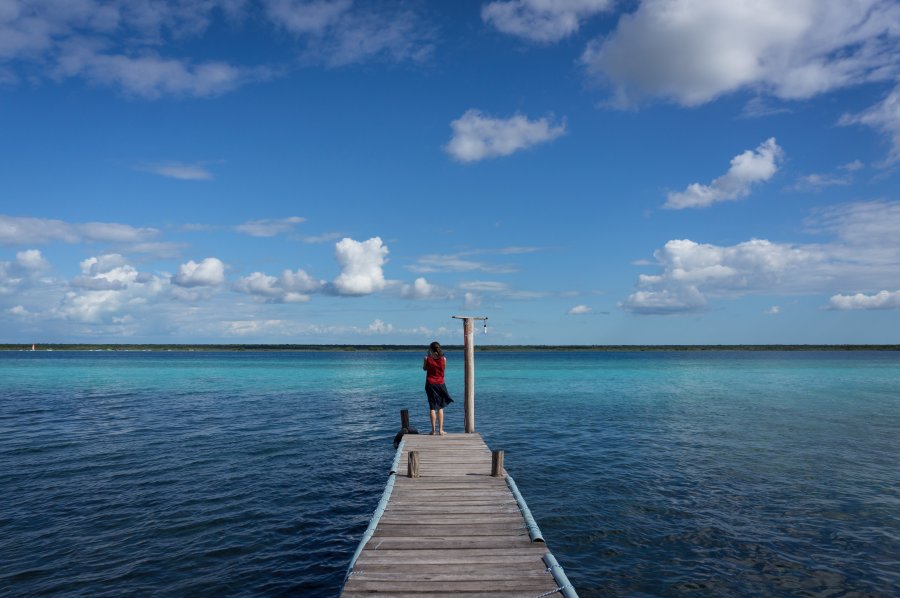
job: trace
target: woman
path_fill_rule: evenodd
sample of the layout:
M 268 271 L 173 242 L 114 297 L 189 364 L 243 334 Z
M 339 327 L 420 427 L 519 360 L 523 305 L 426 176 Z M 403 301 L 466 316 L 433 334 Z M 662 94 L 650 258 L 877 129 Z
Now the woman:
M 438 425 L 437 430 L 441 436 L 446 435 L 443 429 L 444 414 L 443 408 L 453 401 L 448 392 L 444 382 L 444 375 L 446 364 L 446 359 L 438 342 L 432 342 L 429 347 L 428 354 L 423 361 L 423 368 L 426 372 L 426 380 L 425 389 L 430 409 L 430 417 L 432 429 L 430 435 L 436 435 L 436 421 Z

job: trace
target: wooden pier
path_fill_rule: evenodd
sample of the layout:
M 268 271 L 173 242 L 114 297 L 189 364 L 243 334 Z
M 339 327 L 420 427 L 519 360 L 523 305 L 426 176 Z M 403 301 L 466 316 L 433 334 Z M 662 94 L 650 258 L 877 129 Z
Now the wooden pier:
M 564 573 L 548 550 L 515 484 L 502 469 L 502 453 L 494 456 L 492 477 L 492 454 L 478 433 L 440 435 L 405 435 L 397 453 L 382 499 L 349 568 L 342 594 L 345 598 L 374 594 L 406 597 L 451 595 L 458 596 L 576 596 Z

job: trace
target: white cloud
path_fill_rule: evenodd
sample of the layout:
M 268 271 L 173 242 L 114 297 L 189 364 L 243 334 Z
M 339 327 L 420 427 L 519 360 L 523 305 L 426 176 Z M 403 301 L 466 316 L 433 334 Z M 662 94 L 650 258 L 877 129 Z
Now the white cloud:
M 47 270 L 50 266 L 39 250 L 34 249 L 17 252 L 15 261 L 0 261 L 0 295 L 8 295 L 18 291 L 22 288 L 33 283 L 41 272 Z
M 891 143 L 891 147 L 886 163 L 891 164 L 900 160 L 900 85 L 898 85 L 880 102 L 857 114 L 846 114 L 839 121 L 840 125 L 861 124 L 874 128 L 888 137 Z
M 467 281 L 459 283 L 459 288 L 463 290 L 482 292 L 503 292 L 508 290 L 508 285 L 502 282 L 490 281 Z
M 686 106 L 703 104 L 725 94 L 747 89 L 789 100 L 809 98 L 834 89 L 871 81 L 891 80 L 897 76 L 900 59 L 897 44 L 900 34 L 900 6 L 892 0 L 799 0 L 788 2 L 780 0 L 731 1 L 709 0 L 643 0 L 635 12 L 621 17 L 615 32 L 591 43 L 581 57 L 590 75 L 611 85 L 615 104 L 628 107 L 647 97 L 664 97 Z
M 319 1 L 285 0 L 267 0 L 265 4 L 268 17 L 290 32 L 298 34 L 321 34 L 329 27 L 335 25 L 342 16 L 350 10 L 353 4 L 352 0 Z
M 233 90 L 249 82 L 263 80 L 272 77 L 271 71 L 263 67 L 253 68 L 237 67 L 222 61 L 211 61 L 196 63 L 188 59 L 162 57 L 149 50 L 138 56 L 100 52 L 96 43 L 76 39 L 63 44 L 54 74 L 58 77 L 82 77 L 91 83 L 114 87 L 130 94 L 148 99 L 155 99 L 165 96 L 213 97 Z
M 148 165 L 140 167 L 137 169 L 160 175 L 168 178 L 172 178 L 180 180 L 192 180 L 196 181 L 211 180 L 214 178 L 213 174 L 201 164 L 186 164 L 171 162 L 162 164 Z
M 784 153 L 772 137 L 757 146 L 756 150 L 747 150 L 731 159 L 730 168 L 726 174 L 713 180 L 710 186 L 692 182 L 683 192 L 669 193 L 664 208 L 675 209 L 706 207 L 714 203 L 739 199 L 748 195 L 753 184 L 769 180 L 777 171 Z
M 584 315 L 589 314 L 593 312 L 592 308 L 586 305 L 576 305 L 568 310 L 567 313 L 569 315 Z
M 900 290 L 896 291 L 891 291 L 883 290 L 875 294 L 871 295 L 860 293 L 852 295 L 835 295 L 830 298 L 829 305 L 832 309 L 839 310 L 871 310 L 900 309 Z
M 640 275 L 639 290 L 628 297 L 620 306 L 637 313 L 673 313 L 699 311 L 706 307 L 706 295 L 721 296 L 767 290 L 789 290 L 807 277 L 807 273 L 826 260 L 826 256 L 819 250 L 755 239 L 729 247 L 701 244 L 686 239 L 670 241 L 654 254 L 662 269 L 660 275 Z
M 474 309 L 480 307 L 482 302 L 482 298 L 478 295 L 469 291 L 464 294 L 464 309 Z
M 367 332 L 371 334 L 389 334 L 393 332 L 394 328 L 392 324 L 387 324 L 380 319 L 376 319 L 367 327 Z
M 264 68 L 245 68 L 214 60 L 198 63 L 185 58 L 166 58 L 158 55 L 155 50 L 166 42 L 204 33 L 218 10 L 233 18 L 238 13 L 234 0 L 195 2 L 102 2 L 94 0 L 80 0 L 76 2 L 38 1 L 19 6 L 14 2 L 3 3 L 7 9 L 0 19 L 0 63 L 6 62 L 7 79 L 13 81 L 21 78 L 16 74 L 21 71 L 26 79 L 80 77 L 92 83 L 113 86 L 135 95 L 151 98 L 169 94 L 177 95 L 208 96 L 228 91 L 251 80 L 269 77 L 270 72 Z M 119 46 L 114 43 L 115 39 L 128 40 Z
M 389 251 L 382 241 L 380 237 L 374 237 L 362 242 L 356 241 L 348 237 L 335 244 L 335 255 L 341 270 L 340 275 L 333 281 L 333 287 L 336 293 L 342 295 L 365 295 L 384 290 L 386 283 L 382 269 Z
M 481 12 L 482 19 L 504 33 L 514 35 L 538 42 L 555 42 L 577 32 L 582 21 L 598 13 L 610 10 L 613 4 L 612 0 L 506 0 L 491 2 L 483 6 Z
M 32 317 L 36 314 L 34 314 L 21 305 L 17 305 L 13 307 L 6 310 L 8 314 L 18 317 L 23 318 L 27 318 Z
M 39 250 L 35 249 L 23 251 L 16 253 L 16 264 L 21 268 L 27 271 L 39 271 L 48 269 L 50 266 Z
M 427 59 L 433 51 L 433 29 L 415 12 L 405 7 L 397 9 L 383 4 L 376 9 L 362 5 L 354 6 L 351 0 L 339 0 L 334 2 L 293 0 L 266 0 L 266 15 L 272 22 L 295 35 L 305 43 L 306 47 L 303 57 L 308 61 L 324 64 L 331 67 L 337 67 L 379 59 L 395 62 L 421 62 Z
M 416 299 L 424 299 L 432 297 L 435 293 L 435 286 L 427 282 L 427 280 L 423 277 L 418 277 L 412 285 L 406 284 L 401 287 L 401 296 L 405 298 Z
M 172 279 L 172 283 L 179 286 L 188 288 L 197 287 L 217 286 L 225 282 L 225 266 L 223 262 L 217 258 L 213 257 L 208 257 L 198 263 L 192 260 L 180 266 L 177 273 Z
M 48 315 L 78 322 L 93 324 L 122 324 L 130 322 L 130 312 L 151 310 L 156 307 L 156 301 L 168 288 L 168 281 L 156 276 L 141 273 L 132 266 L 126 263 L 123 257 L 117 254 L 106 254 L 81 261 L 82 274 L 71 285 L 74 290 L 67 291 L 58 305 Z
M 770 315 L 777 315 L 781 313 L 781 309 L 779 305 L 775 305 L 768 308 L 765 312 L 765 314 Z
M 639 314 L 666 314 L 703 311 L 711 298 L 731 298 L 749 294 L 800 294 L 833 293 L 849 288 L 862 289 L 879 289 L 897 279 L 900 258 L 900 202 L 871 201 L 840 205 L 817 211 L 806 223 L 809 231 L 816 234 L 830 234 L 835 238 L 830 242 L 814 244 L 789 244 L 757 239 L 729 246 L 696 243 L 690 240 L 672 240 L 654 253 L 660 272 L 654 275 L 640 275 L 636 291 L 620 304 L 622 308 Z
M 152 228 L 135 228 L 125 224 L 93 222 L 89 223 L 68 223 L 60 220 L 0 215 L 0 243 L 9 245 L 46 243 L 56 241 L 69 243 L 90 242 L 140 242 L 148 240 L 158 235 L 159 231 Z
M 465 254 L 429 254 L 419 257 L 415 264 L 408 266 L 408 269 L 416 273 L 481 271 L 491 273 L 509 273 L 517 271 L 516 267 L 506 264 L 493 264 L 467 259 Z
M 262 219 L 249 221 L 234 228 L 239 232 L 258 237 L 270 237 L 293 231 L 295 226 L 305 221 L 303 217 L 294 216 L 281 219 Z
M 519 114 L 507 119 L 496 119 L 484 115 L 478 110 L 470 109 L 458 119 L 450 122 L 454 134 L 444 150 L 452 157 L 462 162 L 471 162 L 493 157 L 506 156 L 529 147 L 555 139 L 566 132 L 565 122 L 555 124 L 549 116 L 533 121 Z
M 845 174 L 841 175 L 830 173 L 811 173 L 813 174 L 799 176 L 797 180 L 790 188 L 797 191 L 819 191 L 825 188 L 835 186 L 844 186 L 849 185 L 852 181 L 851 175 Z
M 238 279 L 234 286 L 235 290 L 253 295 L 269 302 L 294 303 L 307 302 L 310 298 L 309 294 L 321 290 L 324 283 L 314 279 L 301 269 L 296 271 L 284 270 L 279 278 L 267 275 L 261 272 L 255 272 L 248 276 Z
M 329 232 L 318 235 L 306 236 L 302 237 L 303 243 L 314 244 L 325 243 L 337 240 L 345 236 L 343 233 L 335 232 Z

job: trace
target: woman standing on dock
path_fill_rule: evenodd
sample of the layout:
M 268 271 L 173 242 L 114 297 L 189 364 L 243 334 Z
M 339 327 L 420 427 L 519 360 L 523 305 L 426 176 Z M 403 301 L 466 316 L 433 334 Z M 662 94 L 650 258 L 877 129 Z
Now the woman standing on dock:
M 431 435 L 436 434 L 436 423 L 438 423 L 437 431 L 441 435 L 445 435 L 443 428 L 444 415 L 443 408 L 453 401 L 444 383 L 444 376 L 446 361 L 439 343 L 435 341 L 430 344 L 428 354 L 424 359 L 423 368 L 426 373 L 426 380 L 425 389 L 429 404 L 431 425 L 432 426 Z

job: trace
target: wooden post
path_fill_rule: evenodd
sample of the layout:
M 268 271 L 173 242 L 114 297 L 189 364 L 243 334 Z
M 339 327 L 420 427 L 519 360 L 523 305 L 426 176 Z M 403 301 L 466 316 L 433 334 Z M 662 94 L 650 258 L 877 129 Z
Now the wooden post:
M 407 474 L 409 478 L 419 478 L 419 451 L 410 451 L 408 455 L 408 474 Z
M 474 386 L 474 320 L 481 320 L 485 322 L 485 332 L 487 317 L 469 316 L 452 316 L 452 318 L 463 320 L 464 330 L 464 427 L 465 433 L 474 433 L 475 429 Z
M 409 429 L 409 412 L 406 408 L 400 411 L 401 419 L 401 429 Z
M 474 386 L 474 339 L 473 322 L 472 318 L 464 318 L 464 365 L 465 375 L 464 390 L 465 394 L 464 403 L 465 425 L 464 431 L 467 433 L 474 433 L 475 429 Z
M 504 450 L 497 450 L 492 452 L 492 466 L 491 477 L 504 477 L 505 473 L 503 465 L 504 457 Z

